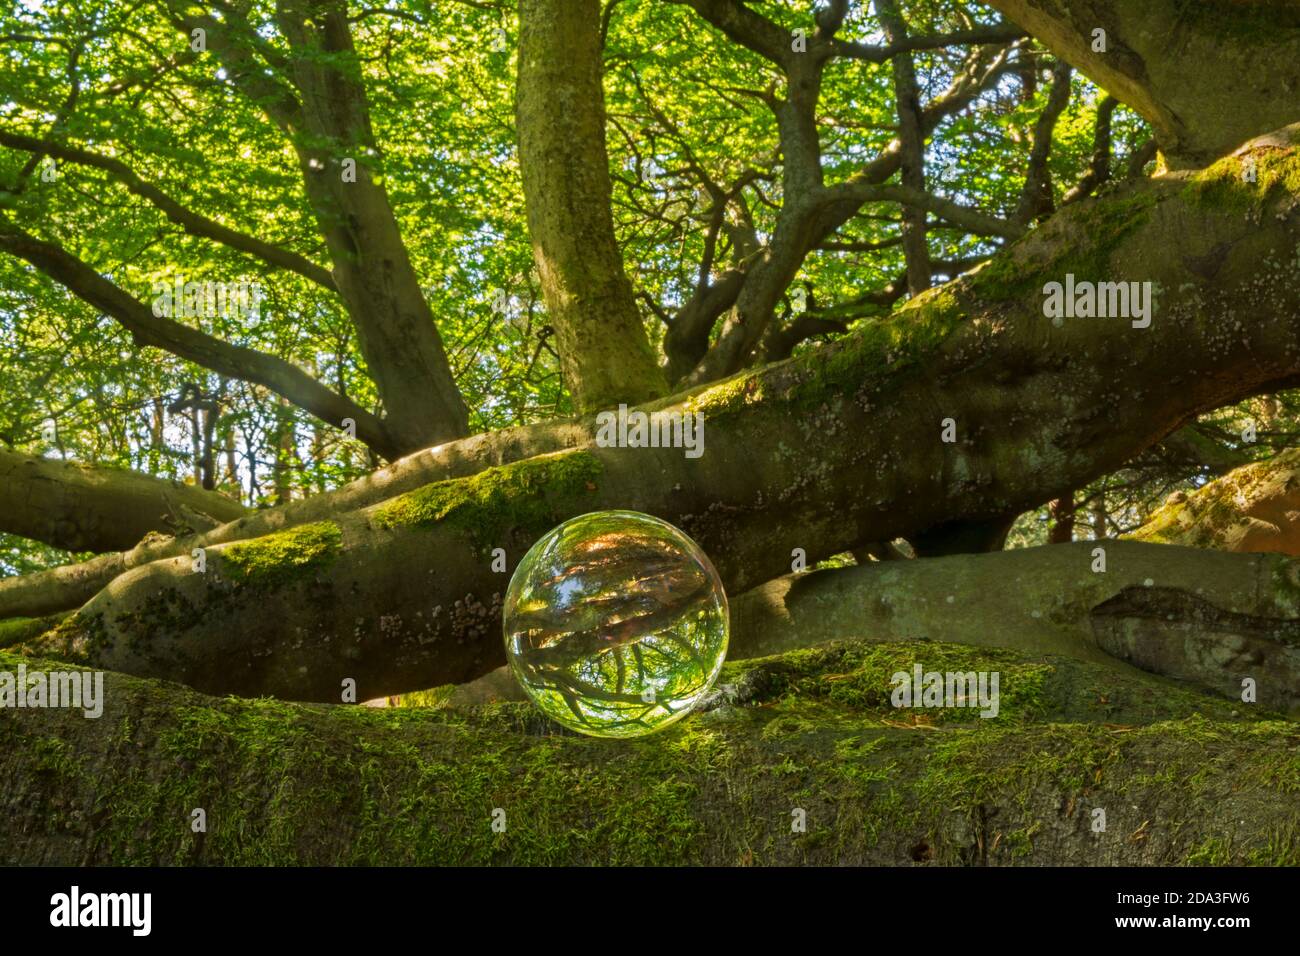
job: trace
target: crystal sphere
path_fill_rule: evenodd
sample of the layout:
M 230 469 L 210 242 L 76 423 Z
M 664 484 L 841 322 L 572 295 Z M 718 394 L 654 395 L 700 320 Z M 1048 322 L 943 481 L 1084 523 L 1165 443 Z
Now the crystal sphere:
M 552 719 L 578 732 L 601 737 L 634 737 L 654 732 L 682 718 L 703 698 L 721 670 L 728 642 L 728 605 L 720 577 L 701 548 L 679 529 L 657 518 L 633 511 L 602 511 L 569 519 L 545 535 L 531 548 L 513 574 L 503 607 L 506 650 L 511 669 L 531 700 Z

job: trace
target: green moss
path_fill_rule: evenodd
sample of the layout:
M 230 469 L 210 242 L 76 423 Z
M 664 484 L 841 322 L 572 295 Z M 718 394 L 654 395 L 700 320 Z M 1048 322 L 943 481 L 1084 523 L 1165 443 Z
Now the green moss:
M 1175 0 L 1175 6 L 1180 20 L 1184 26 L 1202 30 L 1214 37 L 1254 41 L 1265 46 L 1277 43 L 1293 44 L 1293 33 L 1300 29 L 1300 11 L 1291 0 L 1234 0 L 1230 3 L 1216 3 L 1203 0 Z
M 480 547 L 496 546 L 508 530 L 516 529 L 536 537 L 573 512 L 578 503 L 593 496 L 604 470 L 599 460 L 589 452 L 579 450 L 535 457 L 507 465 L 490 468 L 471 477 L 435 482 L 376 506 L 371 512 L 374 525 L 383 528 L 447 526 L 468 533 Z
M 1061 222 L 1069 222 L 1070 241 L 1052 243 L 1049 247 L 1056 253 L 1044 261 L 1029 261 L 1021 252 L 1040 247 L 1040 236 L 1035 232 L 1016 243 L 971 274 L 970 287 L 973 294 L 984 302 L 995 302 L 1038 293 L 1048 281 L 1062 281 L 1067 274 L 1073 274 L 1079 281 L 1109 281 L 1113 275 L 1111 263 L 1115 253 L 1126 239 L 1147 222 L 1160 197 L 1149 188 L 1130 195 L 1114 194 L 1097 197 L 1063 211 Z
M 342 533 L 338 525 L 330 520 L 305 525 L 231 545 L 221 551 L 222 565 L 227 577 L 237 584 L 259 587 L 279 587 L 328 566 L 341 551 Z
M 993 651 L 961 645 L 923 642 L 916 644 L 853 643 L 789 652 L 776 661 L 762 660 L 735 664 L 730 678 L 736 680 L 749 671 L 760 667 L 773 707 L 779 710 L 792 702 L 800 715 L 806 712 L 810 703 L 823 701 L 852 709 L 856 713 L 874 712 L 887 720 L 919 715 L 922 723 L 967 722 L 980 719 L 976 708 L 941 708 L 899 712 L 891 702 L 896 673 L 912 674 L 913 665 L 920 663 L 925 671 L 966 673 L 994 670 L 999 674 L 999 720 L 1024 720 L 1042 712 L 1045 682 L 1052 670 L 1051 665 L 1027 662 L 1014 653 Z M 798 715 L 788 715 L 793 727 L 807 719 Z
M 928 291 L 913 299 L 903 308 L 884 318 L 868 322 L 830 347 L 801 355 L 792 360 L 798 382 L 783 398 L 801 407 L 815 407 L 832 398 L 855 393 L 880 381 L 886 376 L 917 365 L 941 346 L 963 322 L 966 313 L 957 289 L 951 284 Z
M 101 613 L 87 612 L 83 609 L 65 616 L 51 629 L 32 639 L 28 649 L 32 652 L 57 656 L 61 659 L 76 662 L 87 661 L 112 645 Z
M 1185 189 L 1185 197 L 1191 202 L 1202 207 L 1246 213 L 1259 211 L 1278 192 L 1300 197 L 1300 161 L 1295 150 L 1272 146 L 1259 146 L 1244 156 L 1228 156 L 1192 177 Z M 1246 158 L 1254 159 L 1256 179 L 1252 182 L 1243 180 Z
M 59 625 L 69 614 L 57 614 L 49 616 L 36 618 L 23 617 L 0 620 L 0 647 L 7 647 L 35 639 Z
M 557 731 L 523 704 L 389 710 L 210 698 L 120 677 L 94 744 L 62 740 L 49 719 L 0 710 L 0 753 L 32 755 L 5 763 L 39 826 L 20 835 L 28 847 L 61 846 L 69 832 L 92 827 L 90 862 L 266 864 L 620 864 L 908 862 L 1199 862 L 1275 864 L 1296 862 L 1300 728 L 1293 722 L 1231 714 L 1230 703 L 1080 662 L 924 642 L 887 645 L 835 645 L 727 666 L 721 679 L 732 702 L 695 714 L 654 736 L 629 742 L 588 738 Z M 1002 716 L 905 724 L 878 684 L 914 659 L 933 669 L 999 670 L 1003 676 Z M 1107 809 L 1107 834 L 1089 832 L 1092 807 Z M 191 831 L 191 810 L 206 810 L 208 832 Z M 806 816 L 806 833 L 791 829 L 795 809 Z M 495 809 L 504 810 L 505 832 L 491 829 Z M 91 795 L 89 806 L 69 803 L 66 794 Z M 23 659 L 0 651 L 0 670 Z
M 1234 704 L 1172 684 L 1165 686 L 1123 677 L 1099 667 L 1056 658 L 1028 659 L 1017 651 L 929 641 L 905 643 L 838 642 L 767 658 L 726 663 L 718 683 L 748 687 L 748 700 L 761 701 L 775 714 L 807 715 L 811 707 L 836 712 L 848 707 L 857 718 L 869 714 L 885 721 L 912 720 L 917 726 L 968 723 L 983 725 L 1032 722 L 1046 719 L 1105 722 L 1150 722 L 1198 713 L 1231 720 Z M 996 671 L 999 675 L 999 706 L 997 718 L 981 718 L 978 707 L 902 710 L 893 707 L 894 674 L 911 672 L 916 663 L 926 671 L 969 673 Z
M 1227 504 L 1217 499 L 1198 500 L 1193 496 L 1172 496 L 1150 515 L 1141 527 L 1126 536 L 1131 539 L 1153 543 L 1174 544 L 1205 547 L 1214 545 L 1216 538 L 1216 530 L 1225 522 L 1229 524 L 1241 519 L 1241 514 Z
M 1249 507 L 1257 501 L 1284 492 L 1293 485 L 1300 465 L 1300 454 L 1289 450 L 1271 458 L 1241 466 L 1220 478 L 1188 494 L 1172 495 L 1144 521 L 1141 527 L 1126 536 L 1134 540 L 1199 547 L 1228 547 L 1230 533 L 1250 523 Z
M 445 706 L 456 688 L 455 684 L 448 684 L 425 690 L 404 693 L 398 696 L 396 706 L 406 708 L 425 708 Z
M 703 412 L 708 418 L 715 418 L 742 410 L 748 405 L 757 404 L 763 400 L 763 393 L 760 378 L 751 372 L 742 372 L 693 394 L 685 404 L 685 409 L 688 413 Z

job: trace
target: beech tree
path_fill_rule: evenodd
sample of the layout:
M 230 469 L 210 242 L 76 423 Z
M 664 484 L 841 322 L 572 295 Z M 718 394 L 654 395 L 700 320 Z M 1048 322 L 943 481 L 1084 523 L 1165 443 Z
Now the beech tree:
M 1230 837 L 1226 815 L 1170 807 L 1138 769 L 1148 757 L 1177 762 L 1188 721 L 1211 720 L 1216 760 L 1248 760 L 1254 790 L 1221 800 L 1227 814 L 1293 790 L 1300 683 L 1300 575 L 1289 499 L 1300 351 L 1300 14 L 1287 2 L 960 0 L 541 0 L 370 4 L 331 0 L 154 0 L 138 5 L 41 5 L 0 15 L 0 331 L 4 347 L 0 425 L 0 661 L 109 670 L 106 721 L 0 709 L 6 785 L 30 798 L 4 831 L 16 860 L 281 860 L 347 861 L 340 846 L 251 784 L 238 802 L 259 824 L 193 844 L 175 807 L 204 799 L 169 761 L 200 762 L 238 780 L 269 754 L 311 801 L 310 736 L 342 789 L 364 802 L 377 781 L 338 782 L 367 746 L 412 789 L 483 747 L 505 756 L 480 789 L 425 806 L 390 797 L 458 860 L 547 859 L 531 837 L 497 851 L 430 821 L 515 795 L 505 770 L 553 755 L 556 781 L 591 772 L 590 813 L 621 786 L 653 805 L 653 785 L 601 764 L 604 742 L 545 737 L 502 678 L 501 596 L 530 544 L 567 517 L 615 507 L 652 513 L 682 528 L 709 553 L 733 599 L 732 667 L 709 706 L 669 734 L 716 734 L 756 766 L 777 765 L 782 724 L 812 732 L 837 666 L 874 688 L 885 662 L 910 652 L 1005 663 L 1030 736 L 1062 763 L 1034 770 L 1002 731 L 959 727 L 964 757 L 1032 778 L 1033 800 L 993 796 L 986 777 L 952 811 L 979 817 L 978 833 L 926 802 L 947 753 L 900 756 L 901 816 L 844 810 L 883 798 L 811 768 L 853 736 L 797 743 L 840 837 L 841 859 L 1003 862 L 1020 842 L 1041 862 L 1126 862 L 1124 842 L 1089 841 L 1087 821 L 1054 810 L 1056 793 L 1073 808 L 1103 764 L 1164 815 L 1142 862 L 1295 862 L 1275 839 L 1300 813 L 1282 802 Z M 815 842 L 782 845 L 778 824 L 749 822 L 746 840 L 708 836 L 660 857 L 610 817 L 611 859 L 721 861 L 823 859 Z M 655 417 L 702 415 L 704 454 L 597 442 L 597 414 L 623 405 Z M 148 805 L 97 797 L 88 780 L 123 760 L 154 784 Z M 790 790 L 738 772 L 725 785 L 789 819 Z M 636 757 L 688 790 L 704 771 L 650 743 Z M 677 809 L 693 833 L 734 800 L 692 791 Z M 874 690 L 825 717 L 888 730 Z M 528 831 L 574 859 L 602 859 L 551 819 Z M 361 701 L 403 695 L 421 720 L 345 707 L 347 681 Z M 176 742 L 152 756 L 120 754 L 123 727 Z M 52 735 L 95 756 L 43 775 Z M 66 802 L 76 837 L 56 845 L 39 814 Z M 1141 744 L 1111 744 L 1103 724 L 1141 725 Z M 425 754 L 420 775 L 396 770 L 408 747 Z M 326 704 L 215 702 L 207 694 Z M 1197 798 L 1209 806 L 1229 788 L 1221 775 Z M 1038 845 L 1034 820 L 1057 813 Z M 1083 737 L 1107 755 L 1080 758 Z M 370 834 L 379 853 L 399 837 Z

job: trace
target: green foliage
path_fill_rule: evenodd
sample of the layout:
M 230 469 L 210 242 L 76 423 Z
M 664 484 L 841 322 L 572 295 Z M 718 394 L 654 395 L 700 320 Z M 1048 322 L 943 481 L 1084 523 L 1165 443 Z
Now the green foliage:
M 513 5 L 397 0 L 351 18 L 356 57 L 333 57 L 364 81 L 378 152 L 357 157 L 382 181 L 477 431 L 529 423 L 571 413 L 532 259 L 515 145 L 514 92 L 518 26 Z M 159 5 L 20 3 L 0 12 L 0 32 L 11 37 L 0 60 L 0 131 L 63 141 L 120 159 L 183 206 L 323 265 L 329 261 L 293 147 L 296 143 L 224 72 L 211 51 L 195 53 Z M 782 210 L 806 197 L 789 195 L 776 115 L 763 97 L 790 93 L 772 64 L 715 28 L 684 4 L 626 0 L 607 6 L 604 81 L 615 229 L 654 344 L 660 345 L 675 309 L 729 269 L 748 267 L 779 232 Z M 18 259 L 0 254 L 0 443 L 25 451 L 128 467 L 171 479 L 197 483 L 203 424 L 193 412 L 167 409 L 188 381 L 220 403 L 213 425 L 216 486 L 253 506 L 268 506 L 333 488 L 373 470 L 379 461 L 361 444 L 258 386 L 222 377 L 154 348 L 142 348 L 114 321 Z M 283 357 L 369 410 L 384 413 L 350 318 L 332 293 L 290 272 L 189 233 L 101 169 L 62 161 L 48 182 L 29 151 L 0 146 L 0 217 L 64 247 L 146 305 L 157 280 L 256 281 L 265 297 L 257 315 L 184 319 L 227 341 Z M 800 307 L 851 326 L 844 347 L 810 360 L 803 401 L 823 402 L 865 363 L 914 360 L 941 341 L 953 310 L 897 311 L 882 293 L 904 268 L 897 204 L 867 203 L 803 261 L 776 308 L 778 324 L 792 322 Z M 1028 42 L 965 108 L 939 121 L 926 146 L 927 189 L 990 214 L 1009 216 L 1019 201 L 1034 129 L 1050 95 L 1050 55 Z M 832 186 L 860 172 L 892 142 L 898 125 L 890 64 L 836 58 L 825 73 L 817 113 L 822 179 Z M 1049 156 L 1052 195 L 1059 202 L 1089 166 L 1101 92 L 1077 74 Z M 999 249 L 1002 242 L 932 219 L 927 236 L 940 281 Z M 975 59 L 990 65 L 996 50 L 953 46 L 913 54 L 925 102 L 941 98 Z M 909 0 L 903 6 L 912 33 L 941 33 L 999 20 L 996 10 L 955 0 Z M 273 66 L 290 53 L 271 0 L 241 6 Z M 0 537 L 0 574 L 23 573 L 76 558 Z M 1114 113 L 1111 170 L 1118 177 L 1150 131 L 1123 106 Z M 701 392 L 695 401 L 716 416 L 755 400 L 744 375 Z M 787 30 L 814 28 L 812 7 L 801 0 L 764 0 L 750 6 Z M 877 44 L 883 37 L 870 3 L 854 2 L 838 34 L 843 40 Z M 1260 2 L 1234 13 L 1233 23 L 1255 24 L 1277 5 Z M 987 290 L 1025 279 L 995 266 L 980 274 Z M 1141 213 L 1088 225 L 1115 239 Z M 1106 245 L 1090 261 L 1066 263 L 1084 273 L 1104 270 Z M 1190 474 L 1143 483 L 1143 500 Z M 797 345 L 796 358 L 827 335 Z M 1187 17 L 1211 15 L 1190 3 Z

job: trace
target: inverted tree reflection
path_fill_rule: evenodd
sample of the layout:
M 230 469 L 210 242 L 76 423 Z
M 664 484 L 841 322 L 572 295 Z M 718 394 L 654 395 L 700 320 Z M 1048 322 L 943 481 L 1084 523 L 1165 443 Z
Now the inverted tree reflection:
M 587 516 L 565 527 L 530 558 L 534 563 L 514 599 L 509 621 L 511 658 L 515 673 L 541 708 L 555 718 L 585 731 L 610 736 L 633 736 L 658 728 L 691 707 L 707 689 L 721 663 L 727 640 L 726 602 L 716 573 L 689 539 L 661 521 L 623 511 Z

